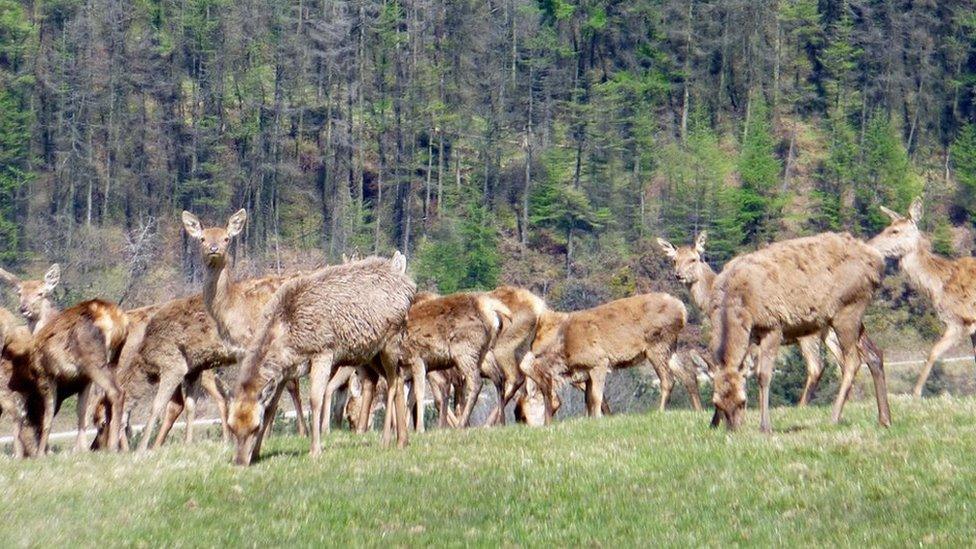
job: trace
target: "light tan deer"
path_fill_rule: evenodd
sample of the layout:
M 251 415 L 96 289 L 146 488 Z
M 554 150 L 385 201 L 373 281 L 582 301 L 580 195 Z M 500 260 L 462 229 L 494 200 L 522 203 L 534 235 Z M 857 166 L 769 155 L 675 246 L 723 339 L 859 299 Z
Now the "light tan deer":
M 85 434 L 88 424 L 87 403 L 90 385 L 95 384 L 104 392 L 110 405 L 109 436 L 109 450 L 118 450 L 124 401 L 124 394 L 118 386 L 115 375 L 118 357 L 127 335 L 127 316 L 116 305 L 102 300 L 93 300 L 80 303 L 58 314 L 34 335 L 31 365 L 32 372 L 38 381 L 38 389 L 43 400 L 43 414 L 38 453 L 46 453 L 52 421 L 60 401 L 72 394 L 79 394 L 79 420 L 76 449 L 86 449 Z
M 891 220 L 889 226 L 868 242 L 888 258 L 898 259 L 900 267 L 916 290 L 928 296 L 945 328 L 944 333 L 931 349 L 913 390 L 913 395 L 919 399 L 936 360 L 967 334 L 976 350 L 976 258 L 966 257 L 953 260 L 941 257 L 932 252 L 931 243 L 917 227 L 922 215 L 922 202 L 920 197 L 912 201 L 907 218 L 885 207 L 880 208 Z
M 758 344 L 756 367 L 760 393 L 760 430 L 771 433 L 769 410 L 769 386 L 777 352 L 781 343 L 794 341 L 798 338 L 819 335 L 830 327 L 836 333 L 843 357 L 841 386 L 832 411 L 833 422 L 839 422 L 858 368 L 867 355 L 863 350 L 866 341 L 862 317 L 883 277 L 884 261 L 882 255 L 873 248 L 848 234 L 824 233 L 816 236 L 783 241 L 731 260 L 714 281 L 710 312 L 712 327 L 712 352 L 721 369 L 715 373 L 713 401 L 716 407 L 716 420 L 723 419 L 730 430 L 738 429 L 743 419 L 746 402 L 744 369 L 746 357 L 752 344 Z M 866 360 L 873 376 L 881 426 L 891 425 L 882 359 Z
M 674 273 L 677 279 L 688 288 L 695 304 L 706 316 L 711 309 L 712 291 L 717 274 L 702 257 L 707 239 L 707 232 L 703 231 L 696 237 L 694 246 L 676 247 L 666 240 L 658 237 L 657 242 L 663 251 L 673 262 Z M 798 406 L 806 406 L 811 400 L 823 374 L 824 366 L 820 352 L 820 334 L 795 338 L 807 367 L 807 376 L 804 388 Z M 824 340 L 839 365 L 844 360 L 836 336 L 832 330 L 828 329 Z M 871 344 L 868 350 L 877 348 Z
M 61 271 L 59 264 L 52 264 L 42 280 L 22 280 L 18 277 L 0 268 L 0 279 L 16 289 L 19 299 L 19 312 L 26 319 L 31 332 L 35 333 L 58 314 L 58 310 L 50 296 L 60 281 Z
M 406 259 L 398 252 L 393 259 L 373 257 L 361 261 L 328 267 L 284 283 L 267 306 L 267 313 L 247 353 L 230 407 L 230 428 L 237 441 L 235 463 L 246 466 L 259 455 L 262 441 L 286 381 L 304 374 L 309 363 L 311 407 L 311 456 L 321 454 L 321 428 L 324 392 L 328 381 L 337 366 L 351 364 L 372 364 L 375 357 L 380 356 L 388 386 L 387 416 L 396 408 L 398 442 L 401 447 L 407 444 L 405 399 L 403 382 L 395 356 L 388 349 L 389 340 L 401 334 L 416 286 L 406 274 Z M 390 444 L 391 429 L 384 432 L 384 444 Z
M 14 457 L 22 458 L 35 452 L 40 422 L 37 412 L 40 401 L 35 380 L 31 374 L 30 363 L 32 344 L 32 336 L 28 328 L 22 324 L 17 316 L 5 309 L 0 308 L 0 383 L 0 412 L 10 418 L 13 424 L 13 443 Z
M 213 227 L 204 229 L 199 219 L 190 212 L 184 211 L 181 216 L 184 227 L 190 237 L 198 241 L 200 255 L 206 270 L 204 281 L 203 297 L 205 308 L 217 324 L 218 333 L 223 340 L 237 350 L 238 356 L 243 357 L 261 322 L 261 312 L 279 287 L 293 277 L 272 276 L 251 281 L 235 282 L 228 256 L 229 246 L 233 239 L 243 231 L 247 217 L 246 211 L 241 209 L 230 217 L 226 227 Z M 297 414 L 297 427 L 301 436 L 305 436 L 307 428 L 297 379 L 288 380 L 287 387 Z
M 603 411 L 605 379 L 611 370 L 635 366 L 647 360 L 660 378 L 661 390 L 660 410 L 664 410 L 673 386 L 669 362 L 676 349 L 679 334 L 686 324 L 686 309 L 680 300 L 664 293 L 650 293 L 617 300 L 586 310 L 569 313 L 546 312 L 540 319 L 531 352 L 526 354 L 519 368 L 541 389 L 546 404 L 545 421 L 549 423 L 558 407 L 557 387 L 561 381 L 585 382 L 588 415 L 601 418 Z M 687 387 L 690 394 L 697 394 L 697 387 Z

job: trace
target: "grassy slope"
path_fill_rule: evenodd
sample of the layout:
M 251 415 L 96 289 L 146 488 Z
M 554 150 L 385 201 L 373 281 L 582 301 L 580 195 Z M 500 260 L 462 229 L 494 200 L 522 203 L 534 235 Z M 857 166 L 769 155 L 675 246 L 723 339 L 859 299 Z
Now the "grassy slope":
M 975 536 L 976 482 L 976 399 L 931 399 L 919 404 L 897 397 L 893 403 L 895 426 L 887 431 L 876 427 L 872 406 L 852 405 L 846 425 L 828 425 L 826 408 L 774 410 L 775 436 L 759 435 L 753 413 L 744 432 L 734 437 L 707 429 L 707 415 L 679 412 L 564 422 L 547 429 L 514 428 L 431 433 L 414 438 L 410 448 L 402 452 L 378 448 L 376 436 L 363 439 L 344 433 L 331 437 L 324 457 L 311 461 L 304 440 L 281 436 L 271 440 L 269 457 L 248 470 L 228 465 L 230 451 L 217 442 L 170 446 L 151 456 L 61 455 L 25 463 L 1 460 L 0 545 L 38 545 L 56 542 L 157 545 L 329 543 L 378 544 L 602 544 L 658 541 L 673 544 L 763 543 L 844 544 L 970 543 Z

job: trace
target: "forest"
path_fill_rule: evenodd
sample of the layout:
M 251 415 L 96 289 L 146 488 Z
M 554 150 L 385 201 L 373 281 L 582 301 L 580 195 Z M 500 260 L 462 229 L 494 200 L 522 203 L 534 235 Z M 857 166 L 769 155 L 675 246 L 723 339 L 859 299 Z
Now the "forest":
M 219 224 L 241 206 L 251 215 L 236 256 L 241 269 L 254 273 L 335 263 L 344 254 L 405 252 L 420 286 L 445 292 L 511 283 L 533 288 L 558 308 L 574 309 L 652 288 L 681 293 L 653 239 L 658 236 L 688 244 L 700 230 L 710 231 L 708 258 L 717 267 L 736 254 L 779 239 L 836 229 L 870 237 L 886 224 L 880 204 L 903 212 L 915 195 L 925 195 L 924 229 L 942 255 L 970 255 L 976 203 L 976 6 L 963 0 L 0 0 L 0 263 L 9 270 L 38 275 L 54 260 L 63 263 L 63 302 L 100 295 L 133 307 L 193 291 L 200 270 L 178 221 L 182 209 Z M 922 305 L 909 303 L 901 318 L 916 325 L 934 322 Z M 901 286 L 888 285 L 885 299 L 912 301 Z

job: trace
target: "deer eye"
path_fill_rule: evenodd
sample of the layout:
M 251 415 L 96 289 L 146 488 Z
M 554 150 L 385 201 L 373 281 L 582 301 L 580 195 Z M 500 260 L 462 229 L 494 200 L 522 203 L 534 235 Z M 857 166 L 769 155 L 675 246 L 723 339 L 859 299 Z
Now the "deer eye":
M 230 238 L 228 237 L 224 237 L 223 241 L 226 243 L 230 241 Z

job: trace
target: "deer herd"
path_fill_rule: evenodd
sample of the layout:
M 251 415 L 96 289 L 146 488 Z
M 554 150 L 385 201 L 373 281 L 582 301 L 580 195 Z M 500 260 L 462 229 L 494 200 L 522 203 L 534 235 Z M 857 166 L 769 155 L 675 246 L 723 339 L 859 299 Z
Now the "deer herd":
M 440 295 L 417 291 L 402 254 L 351 260 L 309 272 L 247 280 L 235 279 L 228 251 L 245 226 L 244 209 L 231 216 L 226 227 L 205 227 L 195 215 L 184 211 L 182 221 L 188 237 L 197 242 L 204 273 L 203 292 L 157 305 L 124 311 L 111 302 L 95 298 L 59 311 L 52 297 L 62 273 L 54 264 L 41 280 L 22 280 L 0 268 L 0 279 L 17 292 L 20 316 L 0 308 L 0 412 L 13 420 L 13 454 L 24 457 L 46 454 L 54 416 L 66 398 L 78 395 L 76 451 L 86 450 L 89 424 L 98 427 L 92 448 L 127 450 L 133 434 L 132 412 L 141 401 L 149 408 L 137 451 L 162 446 L 179 415 L 187 413 L 186 441 L 192 440 L 196 399 L 201 389 L 214 398 L 226 439 L 236 444 L 234 463 L 246 465 L 256 458 L 286 389 L 296 411 L 299 435 L 310 434 L 312 456 L 321 453 L 323 431 L 330 429 L 334 395 L 346 386 L 343 416 L 356 432 L 366 432 L 384 402 L 383 444 L 407 445 L 409 430 L 424 431 L 427 390 L 434 399 L 439 426 L 468 427 L 485 379 L 495 387 L 498 399 L 485 424 L 505 424 L 507 406 L 514 401 L 517 420 L 533 425 L 549 424 L 560 406 L 559 389 L 568 384 L 584 391 L 587 414 L 598 418 L 610 411 L 603 394 L 609 372 L 649 362 L 660 382 L 660 408 L 664 410 L 677 377 L 700 411 L 698 372 L 677 358 L 678 339 L 687 322 L 687 310 L 679 299 L 664 293 L 641 294 L 577 312 L 555 312 L 529 290 L 507 286 L 491 291 Z M 673 263 L 673 271 L 711 327 L 710 351 L 702 360 L 713 383 L 714 426 L 740 427 L 744 416 L 747 378 L 754 374 L 759 386 L 760 430 L 770 433 L 769 391 L 778 348 L 796 342 L 807 365 L 807 379 L 799 405 L 808 404 L 822 376 L 821 343 L 825 343 L 840 368 L 841 382 L 831 415 L 839 422 L 858 369 L 865 363 L 872 374 L 881 426 L 891 425 L 882 353 L 866 334 L 863 319 L 884 274 L 886 258 L 895 259 L 917 290 L 927 294 L 947 329 L 931 350 L 913 393 L 919 397 L 934 363 L 966 333 L 976 349 L 976 259 L 939 258 L 919 228 L 921 200 L 914 200 L 906 217 L 883 207 L 892 222 L 866 243 L 848 234 L 828 233 L 778 242 L 730 260 L 718 274 L 703 260 L 708 236 L 700 232 L 691 246 L 676 247 L 661 238 L 657 243 Z M 237 380 L 228 391 L 217 372 L 239 364 Z M 298 380 L 309 377 L 309 420 L 307 426 Z

